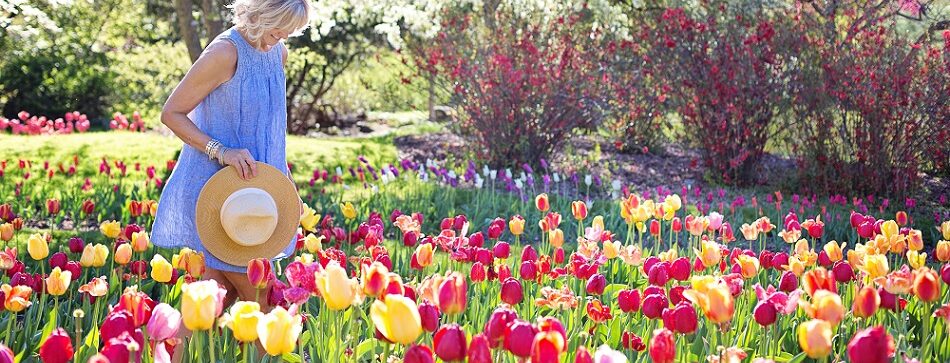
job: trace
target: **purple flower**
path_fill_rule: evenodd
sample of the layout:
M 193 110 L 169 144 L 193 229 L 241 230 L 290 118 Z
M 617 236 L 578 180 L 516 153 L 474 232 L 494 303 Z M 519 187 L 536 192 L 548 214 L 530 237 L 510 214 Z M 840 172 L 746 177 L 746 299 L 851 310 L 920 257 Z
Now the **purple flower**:
M 914 208 L 916 205 L 916 200 L 912 198 L 906 198 L 905 203 L 905 207 L 909 209 L 912 208 Z
M 366 156 L 360 155 L 358 158 L 362 163 L 369 164 L 366 158 L 364 157 Z
M 523 170 L 527 173 L 529 174 L 533 173 L 533 169 L 531 168 L 529 164 L 525 163 L 522 166 Z
M 539 162 L 540 162 L 541 167 L 546 170 L 549 168 L 547 161 L 543 158 L 541 158 Z
M 545 187 L 546 189 L 551 183 L 551 179 L 549 175 L 548 174 L 544 174 L 546 175 L 543 175 L 542 180 Z

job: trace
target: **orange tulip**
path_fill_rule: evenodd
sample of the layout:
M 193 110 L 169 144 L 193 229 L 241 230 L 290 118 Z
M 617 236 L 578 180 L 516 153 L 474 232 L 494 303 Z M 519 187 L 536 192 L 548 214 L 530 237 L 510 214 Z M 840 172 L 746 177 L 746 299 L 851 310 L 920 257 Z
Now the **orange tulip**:
M 942 240 L 937 243 L 936 250 L 936 257 L 938 261 L 942 262 L 946 262 L 950 261 L 950 241 Z
M 892 294 L 899 295 L 908 293 L 911 290 L 914 279 L 913 273 L 906 264 L 900 270 L 894 271 L 884 277 L 876 279 L 879 284 L 883 286 L 886 291 Z
M 420 243 L 417 247 L 413 255 L 414 260 L 420 267 L 424 268 L 432 264 L 433 260 L 433 249 L 432 244 L 428 243 Z
M 840 296 L 836 293 L 825 290 L 817 290 L 813 296 L 811 303 L 801 302 L 802 306 L 808 315 L 814 319 L 820 319 L 828 322 L 836 326 L 843 318 L 845 313 L 845 309 L 842 303 Z
M 858 317 L 867 318 L 871 316 L 876 312 L 880 305 L 880 296 L 877 291 L 877 290 L 870 286 L 866 286 L 860 289 L 855 297 L 852 310 L 854 315 Z
M 574 218 L 580 221 L 586 219 L 588 212 L 586 203 L 582 201 L 573 201 L 571 205 L 572 211 Z
M 10 223 L 2 223 L 0 226 L 0 239 L 6 242 L 12 239 L 15 231 L 14 226 Z
M 364 266 L 361 271 L 362 292 L 367 296 L 378 297 L 385 289 L 388 284 L 388 274 L 389 272 L 385 265 L 377 261 L 368 266 Z
M 914 279 L 913 288 L 914 294 L 922 301 L 929 303 L 936 301 L 940 296 L 940 288 L 936 274 L 931 268 L 926 268 L 918 271 Z
M 727 285 L 721 281 L 715 282 L 709 278 L 693 277 L 693 289 L 687 290 L 683 292 L 683 296 L 700 307 L 708 319 L 718 324 L 722 324 L 731 320 L 735 309 L 734 300 Z
M 835 262 L 839 261 L 843 259 L 843 253 L 842 251 L 843 247 L 839 245 L 836 241 L 830 241 L 824 245 L 823 249 L 826 253 L 831 261 Z
M 837 292 L 837 287 L 835 278 L 833 272 L 821 267 L 818 267 L 803 274 L 802 277 L 803 290 L 813 297 L 818 290 L 827 290 L 833 292 Z
M 744 278 L 748 279 L 756 276 L 758 272 L 760 264 L 758 259 L 744 254 L 740 254 L 737 258 L 737 262 L 740 267 L 741 274 Z
M 4 296 L 4 308 L 10 312 L 17 313 L 22 311 L 31 305 L 30 296 L 32 293 L 32 289 L 26 285 L 11 286 L 8 284 L 3 284 L 0 288 Z
M 555 248 L 562 248 L 564 241 L 564 234 L 562 230 L 558 228 L 554 229 L 555 230 L 550 231 L 548 236 L 550 244 Z
M 906 240 L 908 245 L 908 249 L 915 251 L 919 251 L 923 249 L 923 243 L 921 231 L 916 229 L 911 229 L 908 233 Z
M 801 348 L 808 356 L 815 359 L 825 357 L 831 353 L 832 345 L 832 325 L 824 320 L 813 319 L 809 321 L 801 323 L 798 328 L 798 337 Z

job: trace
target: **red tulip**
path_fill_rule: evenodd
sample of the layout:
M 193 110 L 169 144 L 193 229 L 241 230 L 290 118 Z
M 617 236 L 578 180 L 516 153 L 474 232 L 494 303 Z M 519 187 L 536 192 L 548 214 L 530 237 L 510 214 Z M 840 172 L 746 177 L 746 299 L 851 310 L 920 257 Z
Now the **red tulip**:
M 258 289 L 266 288 L 272 274 L 271 269 L 272 269 L 270 261 L 264 258 L 257 258 L 250 261 L 247 266 L 247 278 L 251 285 Z
M 894 356 L 896 351 L 893 339 L 882 326 L 877 326 L 858 331 L 848 344 L 847 351 L 850 363 L 879 363 L 890 362 Z
M 695 332 L 698 326 L 698 320 L 696 312 L 694 308 L 689 302 L 684 301 L 681 302 L 671 309 L 668 308 L 663 310 L 662 317 L 665 327 L 675 332 L 683 334 L 689 334 Z
M 481 282 L 485 281 L 487 277 L 486 272 L 485 266 L 480 262 L 476 262 L 471 266 L 470 274 L 469 278 L 474 282 Z
M 526 358 L 530 356 L 533 342 L 537 331 L 534 326 L 520 319 L 516 319 L 507 328 L 505 333 L 504 348 L 516 356 Z
M 6 221 L 9 222 L 16 218 L 16 216 L 13 212 L 11 205 L 7 203 L 3 203 L 5 204 L 0 204 L 0 220 Z
M 562 333 L 551 331 L 541 332 L 536 334 L 532 343 L 531 352 L 531 363 L 556 363 L 560 362 L 560 356 L 566 349 L 566 341 Z
M 484 328 L 484 331 L 489 343 L 492 348 L 496 348 L 500 346 L 504 340 L 507 329 L 510 324 L 517 319 L 517 314 L 512 310 L 503 306 L 497 308 L 494 310 Z
M 850 218 L 849 218 L 852 228 L 857 228 L 860 224 L 864 222 L 864 216 L 861 214 L 854 211 L 851 211 Z
M 823 250 L 818 253 L 818 262 L 820 266 L 827 267 L 831 266 L 833 262 L 831 260 L 827 253 Z
M 51 269 L 58 267 L 62 270 L 64 269 L 66 264 L 69 260 L 66 254 L 62 252 L 56 252 L 49 257 L 49 264 Z
M 642 339 L 634 333 L 630 331 L 624 331 L 622 334 L 622 345 L 625 349 L 634 350 L 640 352 L 646 349 L 646 345 L 643 343 Z
M 762 326 L 768 326 L 772 324 L 776 321 L 777 317 L 777 311 L 774 304 L 768 301 L 760 301 L 755 308 L 753 312 L 754 318 L 757 323 Z
M 675 339 L 673 333 L 669 330 L 664 328 L 655 330 L 650 343 L 649 353 L 654 362 L 659 363 L 673 363 L 676 354 L 675 347 Z
M 136 330 L 134 333 L 126 332 L 122 332 L 119 336 L 107 340 L 105 345 L 101 353 L 108 359 L 110 363 L 129 363 L 130 348 L 133 344 L 137 344 L 139 348 L 143 347 L 143 338 L 140 330 Z M 141 355 L 135 355 L 136 357 L 135 362 L 141 362 Z
M 411 247 L 416 245 L 418 241 L 418 233 L 414 231 L 408 231 L 403 234 L 403 242 L 404 246 Z
M 495 258 L 502 259 L 507 259 L 510 255 L 510 245 L 506 242 L 500 241 L 495 244 L 493 248 L 493 253 Z
M 512 277 L 512 274 L 508 265 L 503 264 L 499 266 L 498 265 L 497 277 L 499 281 L 503 281 L 508 279 L 506 278 Z
M 538 259 L 538 255 L 536 251 L 531 245 L 528 245 L 523 248 L 521 258 L 522 261 L 535 261 Z
M 678 281 L 685 281 L 690 278 L 691 270 L 689 259 L 685 257 L 681 257 L 675 260 L 674 260 L 669 269 L 669 275 Z
M 413 345 L 408 348 L 403 358 L 403 363 L 435 363 L 432 351 L 429 347 L 423 344 L 424 345 Z
M 646 296 L 643 300 L 641 311 L 643 315 L 650 319 L 656 319 L 661 317 L 663 310 L 669 306 L 669 304 L 666 296 L 662 294 L 652 294 Z
M 15 363 L 15 357 L 13 351 L 7 346 L 0 343 L 0 363 Z
M 781 269 L 783 265 L 788 265 L 788 258 L 789 258 L 788 254 L 783 252 L 780 252 L 775 254 L 772 258 L 771 263 L 774 268 Z
M 429 332 L 435 332 L 439 325 L 440 312 L 436 306 L 427 300 L 426 300 L 418 305 L 418 310 L 420 315 L 422 328 Z
M 900 310 L 904 312 L 907 302 L 906 300 L 894 294 L 889 293 L 881 286 L 878 290 L 878 294 L 880 297 L 880 306 L 886 309 L 893 311 L 897 311 L 898 303 L 900 304 Z
M 678 233 L 682 231 L 682 222 L 680 218 L 675 216 L 672 220 L 672 228 L 674 232 Z
M 666 284 L 669 280 L 669 271 L 670 265 L 666 261 L 654 264 L 649 270 L 648 276 L 648 280 L 651 285 L 662 286 Z
M 618 305 L 621 310 L 626 313 L 640 311 L 640 306 L 641 298 L 640 291 L 635 289 L 629 289 L 627 290 L 621 290 L 618 294 Z
M 909 219 L 908 215 L 906 211 L 898 211 L 895 216 L 895 220 L 898 224 L 900 226 L 904 226 L 908 224 L 909 223 Z
M 153 308 L 158 304 L 143 292 L 131 289 L 127 289 L 121 296 L 115 308 L 124 310 L 130 314 L 134 327 L 137 328 L 148 322 L 152 315 Z
M 488 239 L 498 239 L 504 231 L 507 224 L 506 220 L 499 218 L 497 218 L 491 222 L 488 228 Z
M 468 237 L 468 246 L 480 248 L 484 246 L 484 235 L 480 231 L 473 234 Z
M 606 286 L 606 277 L 598 273 L 593 275 L 587 280 L 586 287 L 586 291 L 588 295 L 602 295 Z
M 780 291 L 789 292 L 793 291 L 798 288 L 798 278 L 793 272 L 789 271 L 785 271 L 781 276 L 779 287 Z
M 491 363 L 492 361 L 491 353 L 488 340 L 484 334 L 480 333 L 473 336 L 467 352 L 469 363 Z
M 854 271 L 851 265 L 847 261 L 841 260 L 834 264 L 833 271 L 834 275 L 837 282 L 842 283 L 846 283 L 854 280 L 855 276 Z
M 451 315 L 463 312 L 466 308 L 467 300 L 467 281 L 460 273 L 455 272 L 446 276 L 439 288 L 438 293 L 437 302 L 440 309 L 443 313 Z
M 773 258 L 774 254 L 767 250 L 762 250 L 758 257 L 760 265 L 763 269 L 770 269 L 774 266 L 773 262 Z
M 941 278 L 944 282 L 946 284 L 950 285 L 950 263 L 946 264 L 944 264 L 941 268 Z
M 506 303 L 510 305 L 516 305 L 522 302 L 523 298 L 523 290 L 521 282 L 513 278 L 510 277 L 502 283 L 500 292 L 501 300 Z
M 62 328 L 58 328 L 53 331 L 41 345 L 39 351 L 40 357 L 43 363 L 65 363 L 70 362 L 73 356 L 74 350 L 70 337 L 66 331 Z
M 925 269 L 918 270 L 913 282 L 913 291 L 915 296 L 922 301 L 929 303 L 936 301 L 940 296 L 940 287 L 936 275 L 932 269 L 928 268 L 923 268 Z
M 460 361 L 465 360 L 467 348 L 466 334 L 458 324 L 449 324 L 441 326 L 435 333 L 433 343 L 435 354 L 444 361 Z
M 128 225 L 124 228 L 124 232 L 123 234 L 127 240 L 132 240 L 132 233 L 138 232 L 142 232 L 142 228 L 136 224 L 133 223 Z
M 559 247 L 554 250 L 554 258 L 553 256 L 554 263 L 559 265 L 564 263 L 565 259 L 565 251 L 560 247 Z
M 127 311 L 120 309 L 115 309 L 107 315 L 100 328 L 100 336 L 103 341 L 108 341 L 121 335 L 121 334 L 133 331 L 135 328 L 131 315 Z
M 527 261 L 523 261 L 520 267 L 520 276 L 522 280 L 530 281 L 537 279 L 538 275 L 538 270 L 534 260 L 528 260 Z
M 649 232 L 652 236 L 656 236 L 660 235 L 661 231 L 660 230 L 660 224 L 658 220 L 654 219 L 650 221 L 649 228 Z
M 81 238 L 77 237 L 73 237 L 69 239 L 68 244 L 70 252 L 78 254 L 83 252 L 84 247 L 84 242 Z
M 58 214 L 61 208 L 61 204 L 59 200 L 57 199 L 47 199 L 46 204 L 47 210 L 49 214 L 50 215 L 54 215 Z
M 872 316 L 878 309 L 881 303 L 881 298 L 877 290 L 870 286 L 865 286 L 859 290 L 854 299 L 852 308 L 854 316 L 865 318 Z
M 661 261 L 658 257 L 654 256 L 650 256 L 643 260 L 642 270 L 643 268 L 644 273 L 649 273 L 653 266 Z
M 670 304 L 675 305 L 680 303 L 680 302 L 685 300 L 683 296 L 684 290 L 685 292 L 688 286 L 680 285 L 675 286 L 671 287 L 668 294 L 668 298 L 670 302 Z
M 593 363 L 593 358 L 589 351 L 583 345 L 577 348 L 574 361 L 576 363 Z

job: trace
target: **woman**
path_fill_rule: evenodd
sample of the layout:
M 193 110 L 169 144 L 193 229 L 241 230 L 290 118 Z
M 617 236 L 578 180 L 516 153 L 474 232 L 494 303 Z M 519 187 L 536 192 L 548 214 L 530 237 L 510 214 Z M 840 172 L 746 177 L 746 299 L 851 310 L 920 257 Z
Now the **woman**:
M 184 143 L 179 159 L 161 194 L 151 240 L 155 245 L 167 248 L 188 247 L 204 253 L 207 269 L 203 278 L 216 280 L 228 290 L 225 306 L 229 305 L 238 297 L 246 301 L 254 301 L 256 295 L 246 276 L 246 267 L 227 264 L 207 252 L 200 242 L 195 226 L 195 208 L 199 192 L 210 177 L 223 167 L 233 167 L 243 179 L 253 178 L 257 175 L 256 161 L 272 165 L 290 177 L 285 154 L 286 128 L 286 102 L 284 65 L 289 54 L 283 43 L 289 36 L 298 35 L 309 23 L 311 8 L 308 0 L 237 0 L 231 6 L 235 25 L 215 38 L 207 47 L 170 96 L 163 107 L 161 119 Z M 288 255 L 293 252 L 293 244 L 289 241 L 283 254 Z M 260 301 L 266 307 L 266 297 Z

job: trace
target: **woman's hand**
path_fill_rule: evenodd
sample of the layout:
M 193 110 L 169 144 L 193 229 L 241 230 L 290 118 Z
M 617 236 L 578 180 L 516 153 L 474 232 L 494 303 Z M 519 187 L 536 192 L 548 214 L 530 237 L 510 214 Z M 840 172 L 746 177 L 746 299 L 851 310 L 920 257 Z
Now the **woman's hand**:
M 226 149 L 222 157 L 224 163 L 235 168 L 240 177 L 244 180 L 249 180 L 257 176 L 257 171 L 256 162 L 253 157 L 247 149 Z

